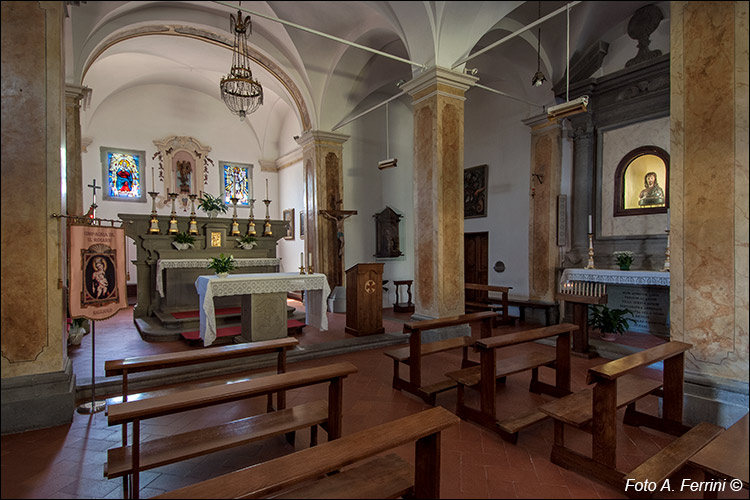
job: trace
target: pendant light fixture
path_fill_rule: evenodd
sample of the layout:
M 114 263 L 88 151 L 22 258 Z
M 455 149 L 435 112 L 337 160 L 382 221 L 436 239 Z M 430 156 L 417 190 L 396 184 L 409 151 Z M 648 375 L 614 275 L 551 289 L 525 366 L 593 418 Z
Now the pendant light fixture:
M 378 167 L 380 170 L 397 166 L 397 158 L 390 158 L 378 162 Z M 389 144 L 389 126 L 388 103 L 385 104 L 386 126 L 386 156 L 390 157 Z
M 234 39 L 232 65 L 229 74 L 222 78 L 220 84 L 221 98 L 232 113 L 238 115 L 241 121 L 248 115 L 256 111 L 263 102 L 263 89 L 259 82 L 253 77 L 250 67 L 250 58 L 248 54 L 247 43 L 248 35 L 253 31 L 250 15 L 243 19 L 242 11 L 238 10 L 236 18 L 230 14 L 231 29 L 234 33 Z
M 532 79 L 532 85 L 537 87 L 542 85 L 546 80 L 544 75 L 540 69 L 540 59 L 541 55 L 540 51 L 541 29 L 541 24 L 538 29 L 537 44 L 537 71 Z M 541 17 L 541 1 L 538 2 L 538 19 L 542 18 Z

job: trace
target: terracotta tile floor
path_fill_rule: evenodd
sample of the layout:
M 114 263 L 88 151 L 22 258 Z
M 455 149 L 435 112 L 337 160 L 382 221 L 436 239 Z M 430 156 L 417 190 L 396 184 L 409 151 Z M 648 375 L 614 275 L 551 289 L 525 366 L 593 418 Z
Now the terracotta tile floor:
M 625 498 L 621 492 L 552 464 L 549 460 L 553 430 L 552 422 L 543 422 L 522 432 L 516 445 L 509 444 L 496 435 L 470 423 L 463 422 L 444 432 L 442 441 L 441 482 L 442 498 Z M 107 480 L 102 476 L 107 449 L 118 446 L 121 438 L 120 427 L 107 427 L 105 414 L 101 412 L 93 415 L 74 414 L 72 424 L 40 430 L 2 436 L 2 498 L 122 498 L 121 479 Z M 382 353 L 390 348 L 379 348 L 289 364 L 289 370 L 294 370 L 346 360 L 357 366 L 359 371 L 346 379 L 344 390 L 344 435 L 429 408 L 421 400 L 391 389 L 392 361 Z M 309 442 L 309 431 L 300 431 L 294 448 L 281 437 L 220 452 L 141 473 L 141 498 L 147 497 L 213 477 L 306 447 Z M 150 343 L 142 342 L 133 325 L 131 311 L 124 311 L 112 319 L 100 323 L 97 328 L 97 365 L 108 359 L 189 348 L 184 342 Z M 256 399 L 151 420 L 142 424 L 142 439 L 197 429 L 219 421 L 264 411 L 265 399 Z M 618 435 L 618 467 L 630 470 L 673 439 L 655 431 L 625 427 L 620 423 Z M 497 390 L 498 416 L 503 417 L 545 401 L 549 398 L 527 392 L 529 374 L 509 376 L 506 383 Z M 461 354 L 457 352 L 430 356 L 424 365 L 426 382 L 439 379 L 448 367 L 458 367 Z M 586 368 L 604 362 L 599 357 L 591 360 L 575 357 L 572 361 L 573 390 L 583 387 Z M 327 396 L 325 385 L 288 392 L 288 404 L 293 405 Z M 75 373 L 90 376 L 90 345 L 72 349 Z M 586 453 L 591 439 L 582 433 L 570 432 L 567 440 Z M 451 411 L 455 409 L 455 390 L 438 395 L 437 403 Z M 657 399 L 649 396 L 639 408 L 650 413 L 657 412 Z M 699 493 L 657 494 L 657 498 L 701 498 Z M 413 443 L 397 450 L 406 460 L 413 460 Z M 386 311 L 383 316 L 396 323 L 410 320 L 408 315 L 394 315 Z M 685 468 L 678 474 L 700 480 L 700 472 Z M 552 383 L 553 376 L 543 369 L 541 379 Z M 546 349 L 545 345 L 532 345 L 517 349 Z M 343 330 L 343 322 L 331 321 L 333 327 Z M 328 335 L 344 337 L 342 330 Z M 744 490 L 735 498 L 748 498 Z M 722 498 L 731 498 L 731 493 L 721 493 Z

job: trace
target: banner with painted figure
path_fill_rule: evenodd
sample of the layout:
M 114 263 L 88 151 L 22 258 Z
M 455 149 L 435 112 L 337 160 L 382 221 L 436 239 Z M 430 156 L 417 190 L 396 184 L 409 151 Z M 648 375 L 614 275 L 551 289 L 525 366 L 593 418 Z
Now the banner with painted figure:
M 70 225 L 68 229 L 70 282 L 69 297 L 69 310 L 71 318 L 85 317 L 91 320 L 102 320 L 113 316 L 121 309 L 127 308 L 125 241 L 125 233 L 123 228 L 88 225 Z

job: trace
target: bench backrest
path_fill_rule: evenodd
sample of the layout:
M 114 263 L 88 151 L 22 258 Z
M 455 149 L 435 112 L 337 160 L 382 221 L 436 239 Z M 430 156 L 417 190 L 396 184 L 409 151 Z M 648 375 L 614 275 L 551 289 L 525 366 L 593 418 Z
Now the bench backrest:
M 136 357 L 105 361 L 105 376 L 120 375 L 124 372 L 133 373 L 188 365 L 200 363 L 224 360 L 242 357 L 250 355 L 257 355 L 276 352 L 282 349 L 289 349 L 295 347 L 299 341 L 291 336 L 285 338 L 241 344 L 211 347 L 203 349 Z
M 239 400 L 246 398 L 264 395 L 283 390 L 288 390 L 342 378 L 357 372 L 357 368 L 348 361 L 324 366 L 266 376 L 233 384 L 219 384 L 214 386 L 182 391 L 176 393 L 123 403 L 110 406 L 108 410 L 108 425 L 119 425 L 137 420 L 161 416 Z
M 472 313 L 449 317 L 405 323 L 403 329 L 403 333 L 410 333 L 417 332 L 439 328 L 454 326 L 479 321 L 490 320 L 499 314 L 491 311 L 484 311 L 482 312 Z
M 383 424 L 306 449 L 199 483 L 165 493 L 153 498 L 267 498 L 270 494 L 310 479 L 316 478 L 322 475 L 391 449 L 440 432 L 460 422 L 459 418 L 442 407 L 436 407 L 394 421 Z
M 556 336 L 561 334 L 575 331 L 579 329 L 578 325 L 567 323 L 561 323 L 561 324 L 529 330 L 506 334 L 499 336 L 482 339 L 476 341 L 475 346 L 478 349 L 494 349 L 539 340 L 545 338 Z
M 503 293 L 507 294 L 512 287 L 508 287 L 492 285 L 465 283 L 464 288 L 470 290 L 482 291 L 491 292 Z
M 614 380 L 639 368 L 679 355 L 692 348 L 692 344 L 678 341 L 671 341 L 659 345 L 589 369 L 587 376 L 587 384 L 594 383 L 599 380 Z

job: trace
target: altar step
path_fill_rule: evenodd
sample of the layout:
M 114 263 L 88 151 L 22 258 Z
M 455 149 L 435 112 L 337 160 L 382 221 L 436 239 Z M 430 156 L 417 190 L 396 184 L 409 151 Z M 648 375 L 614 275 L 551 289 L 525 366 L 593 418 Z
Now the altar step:
M 220 345 L 224 343 L 230 343 L 234 342 L 234 337 L 241 335 L 241 325 L 234 326 L 230 326 L 217 329 L 217 338 L 213 345 Z M 302 322 L 294 319 L 289 319 L 287 322 L 287 327 L 288 335 L 291 336 L 297 335 L 303 333 L 302 330 L 306 325 Z M 194 331 L 184 332 L 180 333 L 182 337 L 190 342 L 200 342 L 200 333 L 199 329 Z

